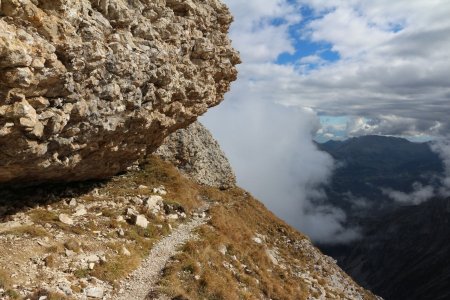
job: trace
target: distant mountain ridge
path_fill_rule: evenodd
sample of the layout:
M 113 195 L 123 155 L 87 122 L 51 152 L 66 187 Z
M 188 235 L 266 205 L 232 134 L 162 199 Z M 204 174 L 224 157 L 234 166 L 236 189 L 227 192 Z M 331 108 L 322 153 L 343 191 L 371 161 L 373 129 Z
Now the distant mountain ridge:
M 334 158 L 338 166 L 334 172 L 331 183 L 326 189 L 329 200 L 332 204 L 341 208 L 351 214 L 349 204 L 341 201 L 344 197 L 365 198 L 370 205 L 371 209 L 382 209 L 393 204 L 392 201 L 382 194 L 381 188 L 388 188 L 406 192 L 410 192 L 415 182 L 434 185 L 438 184 L 436 179 L 444 170 L 441 160 L 437 153 L 432 151 L 429 143 L 414 143 L 402 138 L 369 135 L 353 138 L 342 141 L 331 141 L 317 145 L 319 149 L 328 153 Z
M 411 300 L 428 299 L 439 300 L 450 299 L 450 235 L 450 199 L 432 199 L 419 205 L 399 204 L 382 193 L 381 188 L 388 188 L 406 193 L 411 192 L 413 183 L 418 182 L 424 185 L 439 185 L 438 177 L 443 174 L 444 166 L 438 154 L 432 151 L 429 143 L 414 143 L 402 138 L 379 136 L 364 136 L 341 141 L 331 141 L 317 145 L 319 149 L 328 153 L 336 160 L 338 166 L 334 172 L 329 186 L 325 187 L 328 204 L 341 208 L 347 215 L 347 226 L 357 226 L 361 232 L 361 239 L 342 245 L 323 245 L 319 247 L 323 252 L 335 258 L 340 266 L 360 284 L 388 300 Z

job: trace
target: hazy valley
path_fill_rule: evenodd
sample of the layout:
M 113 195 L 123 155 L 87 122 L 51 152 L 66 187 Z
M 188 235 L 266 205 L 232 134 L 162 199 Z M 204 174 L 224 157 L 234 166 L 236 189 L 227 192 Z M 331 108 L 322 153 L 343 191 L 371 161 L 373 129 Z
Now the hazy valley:
M 448 299 L 449 260 L 448 256 L 450 211 L 449 200 L 443 196 L 428 194 L 416 201 L 414 194 L 414 186 L 432 186 L 437 189 L 440 185 L 440 181 L 445 175 L 445 167 L 439 154 L 432 150 L 429 143 L 414 143 L 399 138 L 376 136 L 365 136 L 344 141 L 331 141 L 324 144 L 318 144 L 319 148 L 329 153 L 337 162 L 338 166 L 333 175 L 330 185 L 326 187 L 327 200 L 330 204 L 343 210 L 347 216 L 346 226 L 350 228 L 358 228 L 359 234 L 356 239 L 347 243 L 335 245 L 320 245 L 321 249 L 338 260 L 338 264 L 358 282 L 386 299 Z M 406 201 L 401 201 L 388 195 L 392 194 L 386 191 L 397 191 L 406 194 Z

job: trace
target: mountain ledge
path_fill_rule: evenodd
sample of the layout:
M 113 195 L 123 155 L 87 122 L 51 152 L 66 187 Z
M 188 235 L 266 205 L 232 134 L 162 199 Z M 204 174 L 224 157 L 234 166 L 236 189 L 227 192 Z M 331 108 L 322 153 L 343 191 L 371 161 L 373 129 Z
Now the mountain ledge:
M 276 217 L 247 192 L 237 187 L 224 190 L 198 183 L 185 176 L 172 165 L 155 156 L 151 156 L 140 168 L 106 181 L 97 181 L 16 188 L 0 190 L 0 298 L 5 299 L 88 299 L 193 299 L 216 299 L 220 300 L 251 299 L 309 300 L 334 299 L 375 300 L 379 298 L 359 286 L 337 266 L 335 261 L 315 248 L 309 239 Z
M 95 0 L 70 1 L 2 0 L 0 4 L 0 183 L 15 182 L 35 183 L 53 181 L 70 181 L 105 178 L 118 173 L 157 148 L 168 134 L 191 123 L 210 107 L 218 104 L 238 73 L 234 66 L 240 62 L 238 54 L 231 46 L 227 34 L 232 17 L 225 5 L 216 0 L 101 1 Z

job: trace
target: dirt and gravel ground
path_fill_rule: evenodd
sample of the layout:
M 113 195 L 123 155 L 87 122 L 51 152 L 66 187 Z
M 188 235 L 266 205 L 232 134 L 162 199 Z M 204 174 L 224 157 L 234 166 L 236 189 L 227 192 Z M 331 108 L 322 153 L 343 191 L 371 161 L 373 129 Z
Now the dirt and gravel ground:
M 187 223 L 179 225 L 171 234 L 164 238 L 155 245 L 148 256 L 143 262 L 140 267 L 133 272 L 128 278 L 122 282 L 122 293 L 118 296 L 112 298 L 116 300 L 127 300 L 132 299 L 139 300 L 148 299 L 148 295 L 152 293 L 155 289 L 161 272 L 168 262 L 177 252 L 179 247 L 188 241 L 196 238 L 195 235 L 194 230 L 207 222 L 208 218 L 205 213 L 208 207 L 209 206 L 203 206 L 197 216 Z M 158 299 L 162 300 L 167 299 L 163 296 L 159 296 Z

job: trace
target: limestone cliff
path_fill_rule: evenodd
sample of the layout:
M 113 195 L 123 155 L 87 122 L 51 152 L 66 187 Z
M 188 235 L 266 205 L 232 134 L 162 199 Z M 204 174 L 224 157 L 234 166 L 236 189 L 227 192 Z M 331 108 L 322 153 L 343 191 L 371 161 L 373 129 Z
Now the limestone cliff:
M 218 104 L 236 76 L 235 66 L 240 59 L 230 45 L 227 33 L 232 18 L 227 8 L 217 0 L 153 0 L 87 0 L 73 1 L 51 0 L 0 0 L 0 182 L 17 182 L 68 181 L 107 177 L 126 169 L 130 164 L 156 149 L 168 134 L 192 122 L 210 107 Z
M 206 128 L 200 122 L 195 122 L 186 128 L 180 129 L 173 133 L 165 139 L 164 144 L 159 147 L 155 153 L 173 164 L 184 173 L 199 183 L 223 189 L 234 187 L 236 183 L 235 175 L 227 158 L 217 142 Z

